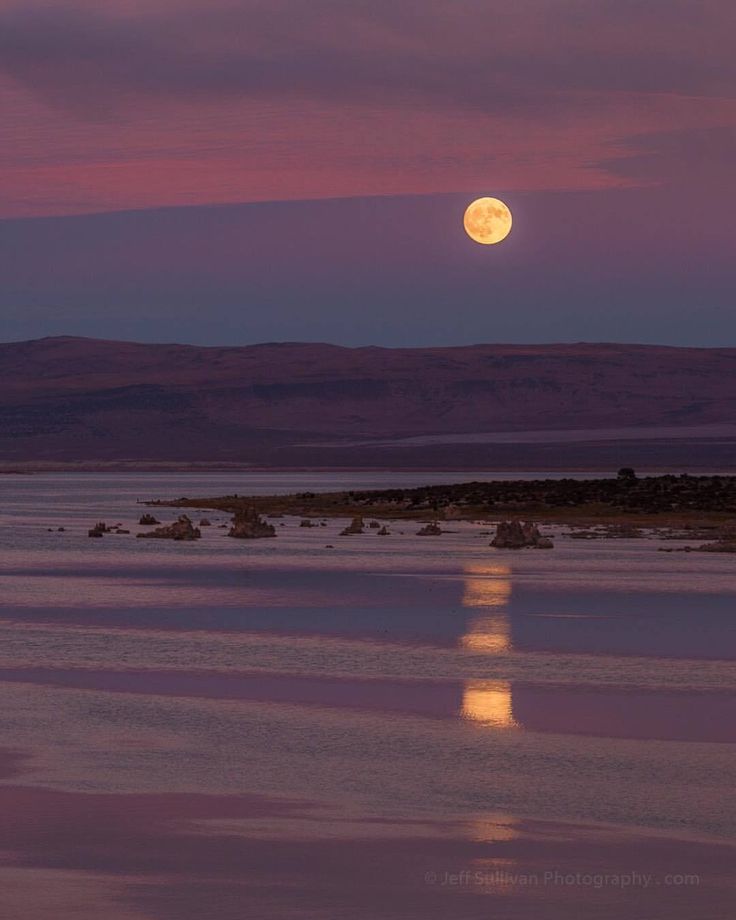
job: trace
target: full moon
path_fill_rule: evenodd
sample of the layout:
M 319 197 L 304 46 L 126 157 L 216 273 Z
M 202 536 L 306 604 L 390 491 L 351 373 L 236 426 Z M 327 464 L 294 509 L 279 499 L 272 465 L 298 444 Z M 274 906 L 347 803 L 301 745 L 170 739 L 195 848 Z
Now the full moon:
M 507 237 L 511 229 L 512 223 L 511 211 L 503 201 L 492 197 L 484 197 L 473 201 L 467 208 L 464 215 L 464 227 L 470 238 L 480 244 L 488 245 L 500 242 Z

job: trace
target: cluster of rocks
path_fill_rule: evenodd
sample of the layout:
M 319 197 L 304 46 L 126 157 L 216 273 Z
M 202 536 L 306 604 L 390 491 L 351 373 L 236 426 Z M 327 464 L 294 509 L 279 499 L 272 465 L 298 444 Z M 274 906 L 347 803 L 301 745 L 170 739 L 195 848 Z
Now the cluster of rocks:
M 532 522 L 523 523 L 518 520 L 500 522 L 491 546 L 508 549 L 535 548 L 553 548 L 553 543 L 549 538 L 542 536 L 537 526 Z M 251 539 L 276 537 L 276 528 L 259 515 L 254 507 L 236 511 L 227 536 L 242 539 Z M 193 541 L 201 538 L 200 527 L 211 526 L 210 521 L 204 517 L 197 528 L 186 514 L 181 514 L 174 523 L 136 534 L 139 538 L 168 539 L 179 541 Z M 357 516 L 341 531 L 340 536 L 365 534 L 366 525 L 362 516 Z M 444 532 L 436 520 L 427 523 L 417 531 L 417 536 L 438 536 Z M 89 530 L 89 537 L 100 537 L 109 532 L 130 532 L 109 527 L 102 521 Z M 378 520 L 372 520 L 368 526 L 380 536 L 387 536 L 391 533 L 385 524 L 381 525 Z M 143 514 L 138 522 L 143 526 L 161 525 L 159 521 L 150 514 Z M 300 527 L 310 528 L 319 526 L 310 519 L 301 519 Z
M 719 539 L 719 540 L 703 544 L 697 547 L 697 551 L 703 552 L 722 553 L 736 553 L 736 538 L 729 539 Z
M 672 548 L 668 547 L 660 547 L 660 551 L 665 552 L 684 552 L 729 553 L 736 553 L 736 531 L 732 528 L 727 528 L 717 535 L 716 539 L 697 545 L 687 545 L 683 547 Z
M 598 539 L 641 539 L 644 535 L 640 527 L 628 524 L 604 524 L 592 529 L 588 529 L 583 527 L 573 527 L 568 536 L 572 539 L 583 539 L 587 540 Z
M 99 522 L 88 530 L 88 536 L 94 538 L 101 538 L 105 534 L 130 534 L 129 530 L 123 528 L 121 523 L 115 525 L 109 526 L 104 522 Z M 59 530 L 64 530 L 64 528 L 59 528 Z
M 554 545 L 551 539 L 542 535 L 537 525 L 532 522 L 523 523 L 517 520 L 499 522 L 495 536 L 489 545 L 496 548 L 505 549 L 522 549 L 527 548 L 552 549 Z
M 201 538 L 201 531 L 195 526 L 187 515 L 180 515 L 176 522 L 166 526 L 159 527 L 151 531 L 143 532 L 137 534 L 138 538 L 170 539 L 177 541 L 192 541 Z
M 151 514 L 146 513 L 139 518 L 140 526 L 154 527 L 154 529 L 136 534 L 138 538 L 169 539 L 176 541 L 193 541 L 201 538 L 201 528 L 213 526 L 208 518 L 200 519 L 199 526 L 195 526 L 190 518 L 185 514 L 180 515 L 174 523 L 165 526 Z M 237 513 L 233 518 L 228 536 L 246 538 L 274 537 L 276 534 L 274 526 L 266 523 L 252 508 Z M 99 538 L 108 533 L 130 534 L 129 530 L 122 529 L 121 525 L 109 526 L 104 522 L 99 522 L 87 532 L 90 537 Z
M 667 528 L 659 528 L 654 530 L 654 535 L 660 539 L 667 541 L 698 540 L 709 542 L 715 539 L 721 540 L 721 529 L 717 525 L 705 524 L 695 525 L 685 524 L 680 526 Z
M 276 536 L 276 530 L 274 526 L 266 522 L 257 512 L 254 507 L 237 511 L 233 518 L 231 526 L 227 535 L 234 538 L 245 539 L 269 538 Z

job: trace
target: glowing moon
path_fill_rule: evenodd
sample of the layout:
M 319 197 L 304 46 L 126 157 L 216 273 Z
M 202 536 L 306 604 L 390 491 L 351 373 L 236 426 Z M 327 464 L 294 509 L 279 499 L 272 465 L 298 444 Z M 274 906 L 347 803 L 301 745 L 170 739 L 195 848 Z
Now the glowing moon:
M 470 238 L 480 244 L 488 245 L 500 242 L 508 236 L 512 226 L 512 217 L 510 209 L 504 202 L 496 198 L 484 197 L 473 201 L 467 208 L 464 215 L 464 227 Z

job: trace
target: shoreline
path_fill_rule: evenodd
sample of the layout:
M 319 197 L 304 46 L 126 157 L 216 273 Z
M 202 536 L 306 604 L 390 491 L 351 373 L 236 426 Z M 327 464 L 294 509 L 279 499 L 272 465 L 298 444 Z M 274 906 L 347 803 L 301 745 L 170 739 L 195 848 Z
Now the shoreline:
M 384 520 L 407 520 L 420 522 L 489 521 L 511 518 L 579 527 L 598 526 L 613 528 L 675 528 L 720 531 L 736 527 L 736 476 L 694 476 L 687 474 L 637 477 L 632 471 L 622 471 L 617 478 L 518 480 L 489 480 L 403 488 L 260 495 L 233 495 L 151 500 L 141 503 L 151 507 L 193 508 L 235 514 L 251 509 L 263 515 L 288 515 L 305 518 L 368 517 Z
M 241 463 L 211 462 L 190 462 L 136 460 L 128 461 L 110 461 L 48 462 L 40 461 L 0 462 L 0 475 L 27 475 L 57 473 L 189 473 L 266 474 L 333 473 L 337 474 L 390 473 L 429 475 L 448 473 L 467 475 L 472 473 L 518 475 L 546 473 L 561 476 L 567 473 L 578 475 L 587 474 L 604 478 L 615 472 L 611 465 L 597 464 L 585 465 L 561 464 L 527 464 L 511 467 L 507 464 L 469 464 L 453 465 L 439 464 L 419 465 L 415 464 L 359 465 L 245 465 Z M 736 477 L 736 466 L 715 469 L 711 466 L 665 466 L 661 464 L 646 465 L 638 464 L 637 469 L 648 476 L 677 475 Z

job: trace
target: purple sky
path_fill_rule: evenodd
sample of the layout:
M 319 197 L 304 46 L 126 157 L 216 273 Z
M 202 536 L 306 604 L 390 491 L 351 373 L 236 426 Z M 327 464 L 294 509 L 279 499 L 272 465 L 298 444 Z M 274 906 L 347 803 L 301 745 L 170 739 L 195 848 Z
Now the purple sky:
M 332 0 L 69 0 L 62 3 L 0 0 L 0 278 L 0 340 L 62 334 L 211 343 L 316 339 L 352 344 L 448 344 L 479 341 L 617 340 L 736 345 L 734 232 L 736 139 L 736 6 L 729 0 Z M 460 219 L 468 199 L 485 193 L 506 199 L 515 214 L 513 234 L 499 246 L 479 247 L 464 236 Z

